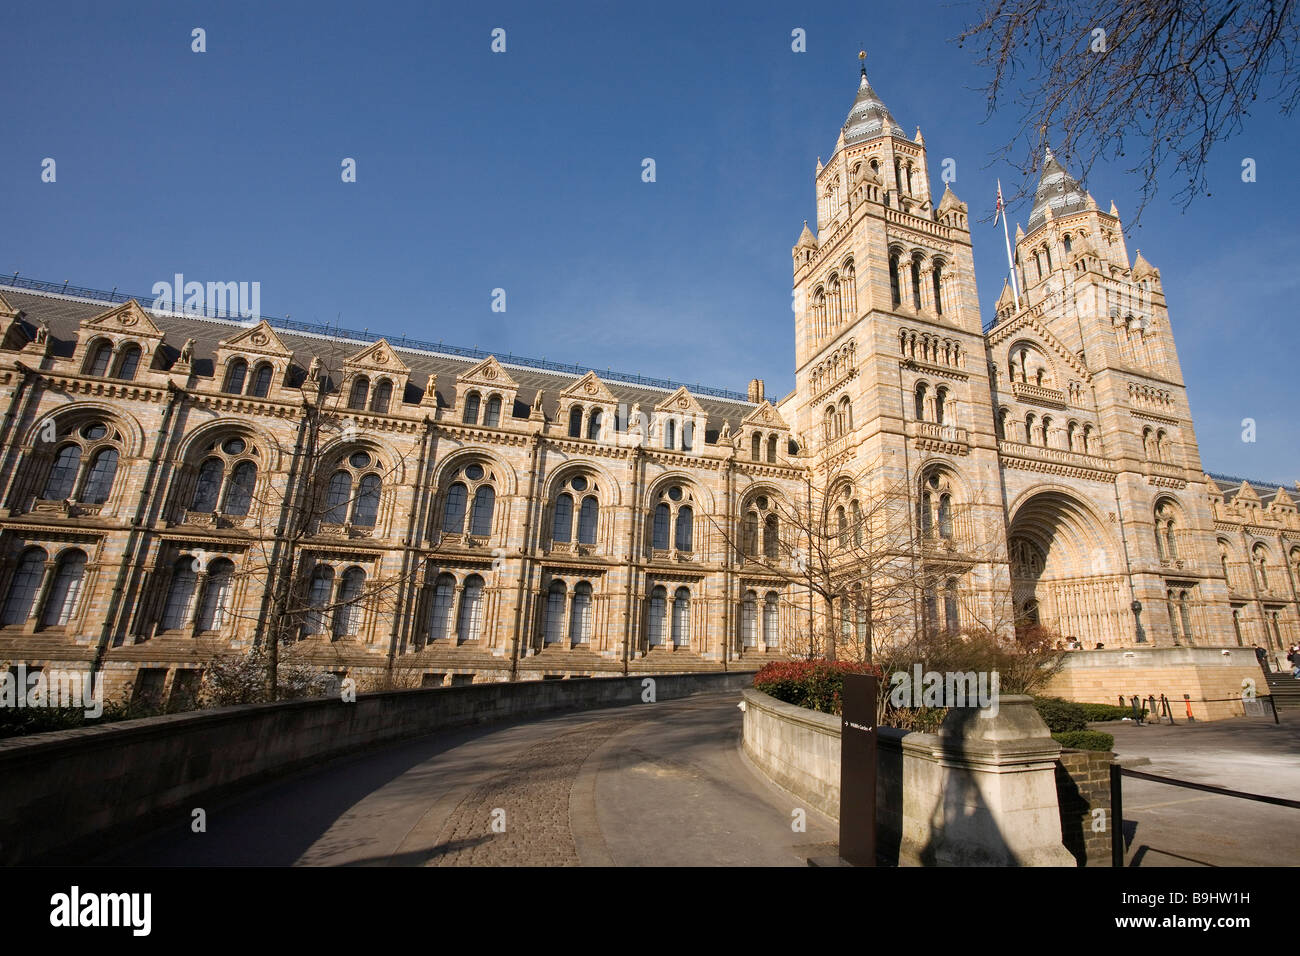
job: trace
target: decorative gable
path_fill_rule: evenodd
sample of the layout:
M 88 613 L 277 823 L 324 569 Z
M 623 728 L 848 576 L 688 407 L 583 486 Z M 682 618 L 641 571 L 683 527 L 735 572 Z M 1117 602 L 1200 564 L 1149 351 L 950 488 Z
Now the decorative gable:
M 109 374 L 121 363 L 126 352 L 134 346 L 140 350 L 139 366 L 145 369 L 152 369 L 165 336 L 147 312 L 134 298 L 125 303 L 82 321 L 79 328 L 78 341 L 71 362 L 74 367 L 85 374 Z
M 220 342 L 214 352 L 214 375 L 222 391 L 231 394 L 242 394 L 257 398 L 273 397 L 285 384 L 293 354 L 285 345 L 273 328 L 264 320 L 250 328 L 242 330 Z M 187 342 L 183 349 L 179 365 L 186 366 L 192 342 Z
M 747 456 L 749 460 L 776 463 L 779 454 L 788 447 L 790 428 L 777 410 L 765 399 L 741 421 L 738 436 L 742 456 Z
M 560 421 L 564 423 L 569 437 L 586 438 L 594 440 L 606 437 L 614 432 L 618 400 L 594 371 L 588 371 L 560 392 L 557 411 Z
M 381 338 L 344 360 L 341 386 L 347 409 L 385 414 L 402 403 L 411 369 L 385 339 Z
M 498 427 L 505 418 L 512 416 L 519 385 L 493 355 L 489 357 L 456 376 L 456 400 L 453 411 L 464 424 L 482 424 L 488 427 Z

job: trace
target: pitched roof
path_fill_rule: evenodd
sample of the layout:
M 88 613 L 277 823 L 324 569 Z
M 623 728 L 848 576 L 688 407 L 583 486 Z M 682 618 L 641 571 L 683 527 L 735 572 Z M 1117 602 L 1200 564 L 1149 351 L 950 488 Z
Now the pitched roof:
M 51 354 L 59 359 L 73 356 L 81 323 L 118 306 L 118 302 L 85 294 L 76 296 L 0 284 L 2 294 L 32 330 L 43 321 L 50 327 Z M 457 377 L 482 364 L 488 353 L 424 342 L 403 339 L 389 340 L 389 346 L 412 371 L 403 400 L 408 405 L 420 404 L 428 375 L 436 375 L 438 405 L 446 407 L 453 405 Z M 214 377 L 214 357 L 219 344 L 259 325 L 260 319 L 243 320 L 180 315 L 146 310 L 165 338 L 160 349 L 163 368 L 175 363 L 185 340 L 194 338 L 193 371 L 201 377 Z M 338 352 L 339 363 L 382 337 L 348 330 L 333 330 L 291 320 L 268 319 L 282 343 L 295 354 L 288 383 L 301 383 L 312 356 Z M 558 414 L 559 394 L 591 369 L 548 363 L 508 355 L 496 357 L 518 385 L 513 417 L 527 418 L 537 391 L 543 391 L 543 411 L 553 420 Z M 686 386 L 707 416 L 706 440 L 712 443 L 726 421 L 734 432 L 743 418 L 758 406 L 737 393 L 699 386 Z M 640 376 L 594 370 L 620 403 L 654 408 L 682 387 L 679 383 L 656 380 L 626 381 Z

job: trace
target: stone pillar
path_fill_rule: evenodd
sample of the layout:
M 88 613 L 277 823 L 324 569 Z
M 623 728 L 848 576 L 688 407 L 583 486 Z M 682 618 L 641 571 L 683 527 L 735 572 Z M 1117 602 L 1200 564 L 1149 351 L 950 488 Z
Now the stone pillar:
M 1063 845 L 1054 768 L 1062 751 L 1033 707 L 1031 696 L 998 697 L 995 707 L 951 709 L 937 735 L 882 730 L 880 744 L 880 844 L 883 851 L 896 851 L 900 865 L 979 866 L 1076 866 L 1076 860 Z

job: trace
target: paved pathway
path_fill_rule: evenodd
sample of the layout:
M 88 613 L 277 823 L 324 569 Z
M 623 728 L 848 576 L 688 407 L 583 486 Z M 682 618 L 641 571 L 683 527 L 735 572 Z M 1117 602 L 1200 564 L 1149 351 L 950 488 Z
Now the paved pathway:
M 737 695 L 729 693 L 564 715 L 530 722 L 452 731 L 385 748 L 254 790 L 229 803 L 207 807 L 207 833 L 192 834 L 187 820 L 101 860 L 106 863 L 146 865 L 669 865 L 798 866 L 837 836 L 833 824 L 812 810 L 807 812 L 807 833 L 792 832 L 791 822 L 796 803 L 751 770 L 739 751 L 741 720 Z
M 1131 778 L 1123 779 L 1128 866 L 1155 866 L 1300 865 L 1300 810 L 1279 807 Z M 1300 799 L 1300 714 L 1283 711 L 1280 726 L 1269 718 L 1239 718 L 1207 723 L 1167 725 L 1093 724 L 1114 734 L 1119 757 L 1134 770 L 1263 795 Z M 1149 757 L 1150 765 L 1133 765 L 1133 757 Z

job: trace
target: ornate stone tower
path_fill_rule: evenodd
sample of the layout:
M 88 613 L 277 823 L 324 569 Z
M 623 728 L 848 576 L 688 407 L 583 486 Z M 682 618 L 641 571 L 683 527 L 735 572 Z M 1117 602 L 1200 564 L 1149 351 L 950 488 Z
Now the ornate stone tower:
M 1016 265 L 1024 289 L 1019 303 L 1005 288 L 988 339 L 1009 522 L 1009 548 L 1018 610 L 1086 643 L 1200 643 L 1231 630 L 1226 613 L 1227 586 L 1217 553 L 1205 483 L 1159 273 L 1138 253 L 1131 265 L 1117 209 L 1104 212 L 1048 151 L 1026 231 L 1016 228 Z
M 796 389 L 780 406 L 811 456 L 815 483 L 829 494 L 843 475 L 846 498 L 904 492 L 914 549 L 948 563 L 921 612 L 941 628 L 993 623 L 987 596 L 998 581 L 1006 581 L 1005 533 L 989 385 L 966 207 L 947 187 L 937 203 L 932 199 L 925 142 L 919 130 L 909 138 L 868 81 L 864 67 L 853 104 L 828 161 L 816 167 L 816 231 L 806 223 L 793 250 Z

